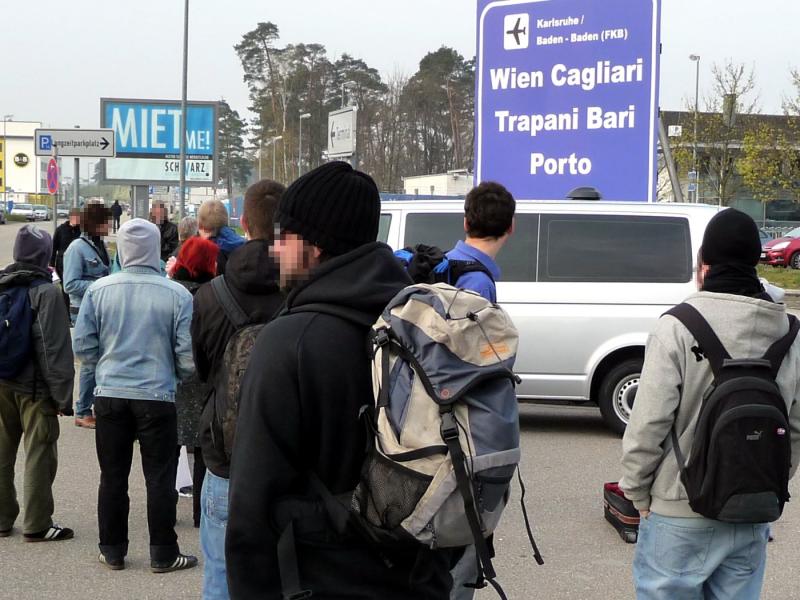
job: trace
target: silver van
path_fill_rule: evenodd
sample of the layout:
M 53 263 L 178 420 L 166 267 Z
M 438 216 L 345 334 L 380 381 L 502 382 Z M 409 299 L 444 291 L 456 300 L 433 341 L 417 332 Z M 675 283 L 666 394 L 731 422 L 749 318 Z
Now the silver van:
M 497 258 L 503 275 L 497 285 L 499 301 L 512 317 L 520 333 L 520 346 L 515 369 L 523 381 L 516 391 L 522 401 L 598 405 L 606 423 L 614 430 L 622 433 L 628 421 L 638 386 L 647 336 L 661 314 L 696 290 L 694 279 L 697 252 L 707 223 L 720 209 L 706 205 L 599 202 L 559 202 L 517 201 L 515 232 Z M 448 250 L 463 236 L 463 201 L 383 201 L 379 238 L 395 249 L 422 243 Z

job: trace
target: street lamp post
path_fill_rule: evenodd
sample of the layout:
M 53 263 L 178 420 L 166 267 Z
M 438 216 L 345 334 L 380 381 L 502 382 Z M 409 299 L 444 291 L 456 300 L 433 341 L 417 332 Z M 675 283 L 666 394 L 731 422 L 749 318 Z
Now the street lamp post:
M 275 182 L 276 174 L 276 148 L 275 146 L 277 141 L 282 140 L 282 135 L 278 136 L 275 136 L 271 138 L 272 151 L 273 157 L 272 174 L 272 178 Z
M 303 160 L 302 147 L 302 126 L 303 120 L 307 119 L 311 117 L 311 113 L 304 113 L 299 115 L 299 140 L 298 163 L 298 176 L 302 176 L 302 165 Z
M 8 159 L 7 125 L 7 121 L 12 120 L 14 115 L 12 114 L 3 115 L 3 165 L 2 172 L 3 176 L 4 204 L 3 208 L 7 211 L 8 203 L 8 191 L 7 170 L 6 166 Z
M 694 126 L 693 154 L 692 159 L 692 168 L 695 173 L 695 191 L 693 196 L 695 204 L 698 200 L 699 190 L 699 179 L 697 165 L 698 124 L 699 102 L 699 78 L 700 56 L 692 53 L 689 57 L 691 61 L 695 62 L 696 66 L 695 97 Z

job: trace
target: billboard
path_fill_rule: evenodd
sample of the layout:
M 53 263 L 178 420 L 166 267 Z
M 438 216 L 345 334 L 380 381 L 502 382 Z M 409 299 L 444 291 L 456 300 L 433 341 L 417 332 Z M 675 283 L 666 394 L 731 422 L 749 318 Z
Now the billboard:
M 594 186 L 607 200 L 646 201 L 655 200 L 660 0 L 478 0 L 478 48 L 476 72 L 475 170 L 476 181 L 495 180 L 507 186 L 517 198 L 563 199 L 573 187 Z
M 154 184 L 169 185 L 178 183 L 180 179 L 180 151 L 181 109 L 179 101 L 102 98 L 101 103 L 101 127 L 113 129 L 116 139 L 116 158 L 104 160 L 104 179 L 113 184 Z M 187 106 L 186 133 L 186 170 L 185 177 L 187 185 L 214 185 L 217 180 L 217 155 L 218 135 L 216 102 L 188 102 Z
M 356 133 L 357 107 L 351 106 L 340 110 L 334 111 L 329 113 L 328 124 L 328 154 L 329 158 L 345 158 L 354 155 L 356 151 Z

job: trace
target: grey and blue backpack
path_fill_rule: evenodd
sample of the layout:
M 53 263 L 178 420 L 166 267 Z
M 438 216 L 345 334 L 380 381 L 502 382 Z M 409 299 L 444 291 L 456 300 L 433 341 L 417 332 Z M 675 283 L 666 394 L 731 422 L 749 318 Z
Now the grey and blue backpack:
M 364 409 L 373 433 L 373 443 L 351 502 L 362 528 L 379 544 L 415 542 L 431 548 L 456 548 L 475 544 L 479 570 L 475 587 L 484 587 L 486 580 L 505 598 L 495 579 L 489 540 L 509 499 L 510 483 L 520 461 L 518 405 L 514 387 L 519 378 L 512 372 L 518 345 L 518 333 L 506 311 L 476 293 L 439 283 L 414 285 L 403 289 L 390 303 L 372 328 L 374 404 Z M 525 508 L 523 486 L 523 513 L 537 563 L 543 562 L 532 536 Z

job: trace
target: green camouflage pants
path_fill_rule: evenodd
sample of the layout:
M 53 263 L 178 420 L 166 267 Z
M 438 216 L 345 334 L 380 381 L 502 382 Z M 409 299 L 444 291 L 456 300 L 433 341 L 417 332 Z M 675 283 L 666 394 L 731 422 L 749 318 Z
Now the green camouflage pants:
M 24 500 L 23 533 L 36 533 L 51 527 L 54 507 L 52 488 L 57 468 L 57 441 L 60 434 L 56 407 L 52 401 L 44 398 L 34 399 L 32 395 L 16 392 L 0 384 L 0 531 L 11 529 L 20 511 L 14 484 L 14 470 L 19 446 L 24 433 L 24 448 L 25 456 L 23 496 Z

